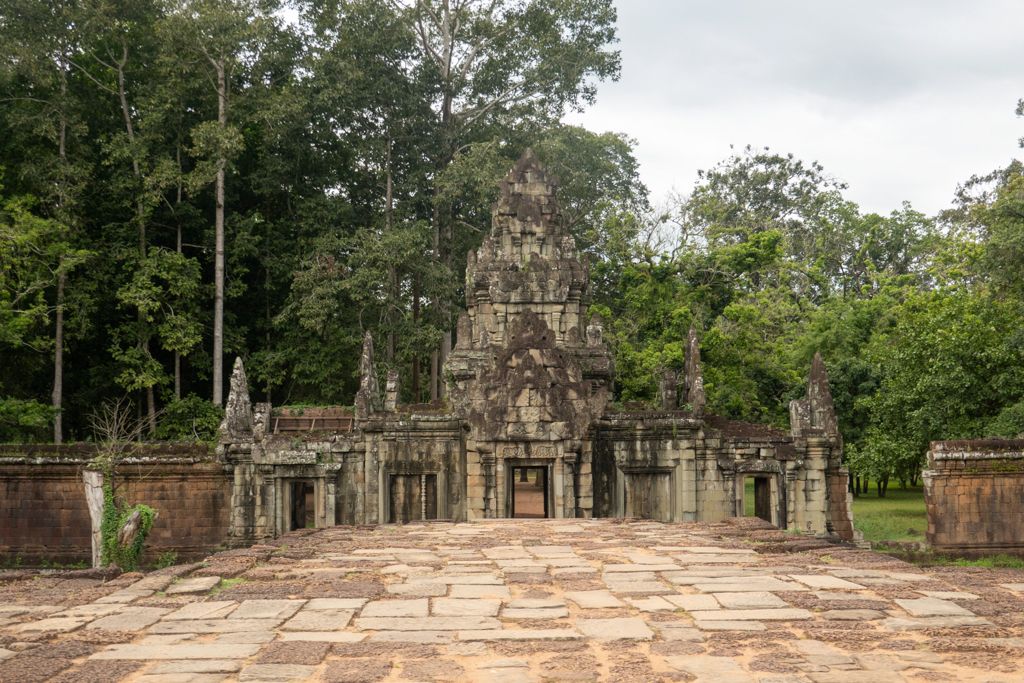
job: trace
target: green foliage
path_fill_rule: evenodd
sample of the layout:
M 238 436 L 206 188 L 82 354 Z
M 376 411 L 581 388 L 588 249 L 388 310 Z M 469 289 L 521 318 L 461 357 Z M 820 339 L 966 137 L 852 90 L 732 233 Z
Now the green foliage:
M 163 569 L 175 565 L 177 562 L 177 553 L 172 551 L 167 551 L 160 555 L 154 564 L 154 569 Z
M 190 440 L 208 442 L 216 439 L 218 427 L 224 418 L 224 409 L 199 397 L 193 393 L 184 398 L 172 401 L 166 407 L 156 435 L 161 440 Z
M 113 489 L 109 483 L 104 482 L 104 502 L 101 529 L 102 565 L 116 565 L 126 572 L 137 571 L 144 551 L 144 544 L 149 535 L 157 514 L 155 510 L 145 505 L 137 505 L 130 509 L 125 506 L 123 501 L 116 499 Z M 122 547 L 117 541 L 118 532 L 132 514 L 137 511 L 141 514 L 141 525 L 132 543 Z

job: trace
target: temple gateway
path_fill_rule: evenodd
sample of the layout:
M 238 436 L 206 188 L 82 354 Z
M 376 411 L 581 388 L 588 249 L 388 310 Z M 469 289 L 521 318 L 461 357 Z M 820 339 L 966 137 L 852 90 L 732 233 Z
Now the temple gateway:
M 232 476 L 230 545 L 249 545 L 304 526 L 402 523 L 434 519 L 461 521 L 518 516 L 528 504 L 533 516 L 555 518 L 625 517 L 669 521 L 713 521 L 745 515 L 746 480 L 752 477 L 755 515 L 782 528 L 817 535 L 853 536 L 846 470 L 840 466 L 842 445 L 823 361 L 814 356 L 806 399 L 791 402 L 791 431 L 727 420 L 706 412 L 697 331 L 690 329 L 683 371 L 663 373 L 658 409 L 624 410 L 613 407 L 614 361 L 603 341 L 600 318 L 587 316 L 591 297 L 589 271 L 566 231 L 556 197 L 557 180 L 528 149 L 500 185 L 500 197 L 493 207 L 492 231 L 478 250 L 467 255 L 466 310 L 458 318 L 456 346 L 443 367 L 447 400 L 432 404 L 400 405 L 398 372 L 390 372 L 381 391 L 370 333 L 365 338 L 354 414 L 330 408 L 280 413 L 264 402 L 251 406 L 242 362 L 236 361 L 225 420 L 220 429 L 218 459 Z

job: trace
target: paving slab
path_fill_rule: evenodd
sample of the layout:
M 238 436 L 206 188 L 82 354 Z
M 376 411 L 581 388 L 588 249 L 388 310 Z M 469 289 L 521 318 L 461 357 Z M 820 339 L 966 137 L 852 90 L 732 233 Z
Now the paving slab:
M 906 679 L 900 673 L 880 671 L 832 671 L 823 673 L 806 673 L 807 677 L 814 683 L 905 683 Z
M 313 611 L 302 611 L 287 621 L 280 627 L 282 631 L 340 631 L 347 628 L 355 612 L 351 610 L 315 610 Z
M 239 671 L 242 665 L 241 660 L 169 660 L 157 662 L 146 671 L 147 675 L 160 674 L 201 673 L 233 673 Z
M 71 618 L 75 619 L 90 618 L 96 618 L 110 614 L 122 609 L 123 605 L 117 604 L 86 604 L 58 612 L 53 615 L 54 618 Z
M 455 640 L 455 633 L 450 631 L 383 631 L 373 634 L 369 639 L 370 642 L 397 642 L 427 644 L 448 644 Z
M 168 595 L 173 595 L 199 593 L 204 593 L 216 587 L 221 581 L 221 577 L 215 576 L 211 577 L 200 577 L 184 580 L 167 586 L 164 592 Z
M 653 640 L 654 633 L 641 618 L 613 618 L 611 619 L 577 619 L 575 626 L 583 634 L 589 638 L 596 640 L 621 640 L 625 639 L 640 640 Z
M 974 613 L 952 602 L 935 598 L 920 598 L 918 599 L 894 599 L 893 602 L 902 608 L 912 617 L 940 617 L 944 616 L 973 617 Z
M 718 582 L 712 581 L 692 584 L 693 588 L 702 593 L 711 593 L 764 592 L 787 591 L 809 591 L 809 589 L 799 584 L 787 582 L 769 577 L 750 577 L 752 578 L 728 582 L 722 581 Z
M 477 669 L 494 668 L 528 668 L 530 665 L 527 660 L 517 659 L 501 659 L 477 664 Z
M 656 581 L 611 582 L 606 580 L 605 583 L 609 590 L 614 593 L 625 594 L 632 594 L 641 593 L 648 594 L 655 593 L 660 594 L 676 592 L 669 587 Z
M 565 598 L 575 603 L 582 609 L 613 608 L 616 607 L 626 607 L 625 603 L 612 595 L 610 591 L 604 590 L 597 590 L 595 591 L 568 591 L 563 594 Z
M 569 610 L 565 607 L 560 608 L 530 609 L 504 609 L 501 614 L 501 618 L 506 619 L 555 619 L 569 617 Z
M 169 660 L 214 659 L 246 659 L 257 654 L 261 647 L 257 644 L 192 643 L 191 643 L 169 645 L 139 645 L 129 644 L 113 645 L 89 657 L 90 660 Z
M 413 617 L 401 618 L 373 617 L 367 618 L 361 617 L 355 620 L 355 626 L 357 630 L 390 631 L 442 631 L 496 629 L 501 629 L 501 623 L 498 619 L 489 617 Z
M 601 568 L 605 574 L 620 573 L 650 572 L 669 571 L 677 571 L 681 568 L 676 564 L 647 564 L 643 565 L 635 564 L 606 564 Z
M 415 597 L 438 597 L 445 596 L 448 592 L 448 585 L 437 583 L 405 583 L 403 584 L 389 584 L 386 589 L 391 594 Z M 487 586 L 492 590 L 499 590 L 498 586 Z M 451 588 L 454 590 L 465 586 L 458 585 Z M 509 589 L 503 588 L 506 592 Z
M 739 663 L 730 658 L 722 657 L 687 656 L 670 656 L 665 658 L 666 664 L 672 668 L 689 674 L 696 677 L 696 683 L 755 683 L 755 679 L 744 671 Z
M 302 641 L 325 642 L 343 643 L 360 642 L 364 640 L 368 637 L 368 633 L 354 633 L 342 631 L 303 631 L 299 632 L 284 632 L 280 634 L 279 640 L 283 642 Z
M 673 611 L 679 608 L 677 606 L 659 596 L 653 596 L 646 598 L 625 598 L 631 605 L 642 612 L 656 612 Z
M 155 623 L 173 610 L 164 608 L 124 607 L 118 612 L 92 622 L 85 627 L 90 630 L 134 631 L 143 629 Z
M 199 634 L 214 633 L 229 633 L 262 632 L 274 629 L 282 623 L 284 619 L 220 619 L 218 620 L 198 620 L 161 622 L 154 625 L 150 628 L 149 633 L 156 634 L 195 633 Z
M 565 600 L 557 599 L 515 599 L 505 603 L 506 609 L 535 609 L 560 608 L 566 606 Z
M 1024 583 L 1000 583 L 999 586 L 1011 591 L 1016 592 L 1024 592 Z
M 703 642 L 707 639 L 697 628 L 667 628 L 659 630 L 659 634 L 663 641 Z M 656 623 L 651 625 L 658 626 Z
M 467 630 L 458 632 L 458 638 L 460 642 L 484 641 L 489 642 L 512 641 L 527 641 L 531 640 L 546 641 L 581 640 L 585 637 L 580 633 L 566 629 L 531 630 L 524 629 L 522 630 L 496 630 L 492 631 L 482 630 Z
M 242 670 L 238 677 L 238 682 L 273 682 L 306 681 L 312 678 L 317 671 L 317 667 L 288 664 L 259 664 L 249 666 Z
M 690 613 L 697 622 L 731 621 L 787 621 L 810 620 L 814 619 L 814 615 L 809 610 L 793 608 L 778 608 L 774 609 L 743 609 L 708 611 L 696 611 Z
M 449 597 L 462 599 L 473 598 L 498 599 L 507 599 L 511 597 L 510 591 L 507 586 L 483 585 L 452 585 L 449 593 Z M 442 591 L 441 596 L 445 596 Z
M 764 631 L 768 629 L 763 623 L 756 621 L 704 621 L 696 620 L 694 626 L 702 631 Z
M 879 610 L 865 609 L 854 609 L 850 610 L 830 610 L 819 613 L 818 616 L 830 621 L 871 621 L 885 619 L 887 615 Z
M 745 592 L 743 593 L 716 593 L 712 596 L 724 609 L 731 610 L 761 609 L 774 608 L 786 608 L 790 605 L 770 592 Z
M 68 633 L 84 626 L 91 619 L 88 617 L 80 618 L 49 618 L 37 621 L 19 624 L 10 628 L 10 630 L 20 633 L 43 633 L 47 632 L 52 633 Z
M 145 675 L 135 679 L 134 683 L 222 683 L 228 679 L 229 674 L 176 673 L 178 674 L 167 674 Z
M 722 609 L 720 604 L 713 595 L 665 595 L 661 598 L 687 611 L 704 610 L 711 610 Z
M 274 641 L 280 635 L 275 631 L 253 631 L 251 632 L 242 632 L 221 634 L 214 637 L 214 642 L 223 643 L 246 644 L 262 644 Z
M 422 579 L 417 579 L 414 583 L 418 583 L 456 585 L 492 585 L 497 586 L 504 585 L 503 580 L 492 575 L 470 574 L 465 575 L 444 576 Z
M 303 611 L 336 610 L 334 609 L 359 610 L 369 601 L 365 598 L 350 598 L 344 599 L 326 598 L 310 599 L 302 608 Z
M 239 607 L 228 616 L 228 620 L 237 620 L 286 619 L 294 615 L 307 602 L 303 600 L 263 600 L 256 599 L 243 601 Z
M 995 628 L 995 624 L 985 619 L 976 617 L 935 617 L 931 618 L 922 618 L 913 620 L 894 618 L 883 620 L 880 624 L 885 631 L 912 631 L 939 628 L 980 627 L 984 628 L 989 627 Z
M 792 574 L 788 577 L 811 588 L 820 589 L 863 590 L 865 586 L 834 576 L 798 574 Z
M 118 591 L 109 595 L 99 598 L 96 602 L 100 604 L 126 604 L 136 600 L 154 595 L 155 591 L 151 590 L 126 590 Z
M 429 617 L 430 603 L 428 599 L 417 599 L 415 600 L 398 600 L 369 602 L 362 608 L 361 617 Z
M 502 603 L 501 599 L 471 599 L 449 598 L 435 598 L 432 602 L 431 614 L 436 617 L 452 617 L 475 616 L 493 617 L 497 615 Z M 367 616 L 364 611 L 363 616 Z
M 236 608 L 239 603 L 235 601 L 192 602 L 178 610 L 162 616 L 162 621 L 170 621 L 204 619 L 215 619 L 224 618 Z

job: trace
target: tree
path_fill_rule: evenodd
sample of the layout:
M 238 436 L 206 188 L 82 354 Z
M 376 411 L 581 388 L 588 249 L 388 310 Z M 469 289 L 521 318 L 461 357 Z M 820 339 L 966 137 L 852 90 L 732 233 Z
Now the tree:
M 230 123 L 232 106 L 232 86 L 239 87 L 238 80 L 257 75 L 248 73 L 279 26 L 273 15 L 278 5 L 270 0 L 179 0 L 161 26 L 166 48 L 165 60 L 180 64 L 183 70 L 191 70 L 208 84 L 217 101 L 216 119 L 203 122 L 192 130 L 192 154 L 203 159 L 192 175 L 193 188 L 198 188 L 212 180 L 215 186 L 214 237 L 215 244 L 213 334 L 213 403 L 219 405 L 223 402 L 226 180 L 229 161 L 243 150 L 243 138 L 238 128 Z

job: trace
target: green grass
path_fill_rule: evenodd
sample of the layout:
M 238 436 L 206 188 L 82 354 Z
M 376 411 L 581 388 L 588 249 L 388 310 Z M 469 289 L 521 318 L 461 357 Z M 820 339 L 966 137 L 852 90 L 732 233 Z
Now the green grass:
M 998 555 L 971 560 L 962 558 L 954 559 L 942 556 L 936 556 L 928 558 L 924 563 L 932 565 L 942 565 L 968 567 L 1006 568 L 1019 569 L 1024 569 L 1024 558 L 1002 554 Z
M 926 511 L 922 487 L 917 487 L 905 489 L 889 487 L 884 498 L 878 498 L 873 485 L 868 493 L 863 493 L 852 502 L 854 528 L 864 532 L 864 539 L 873 541 L 896 540 L 924 541 L 927 527 Z

